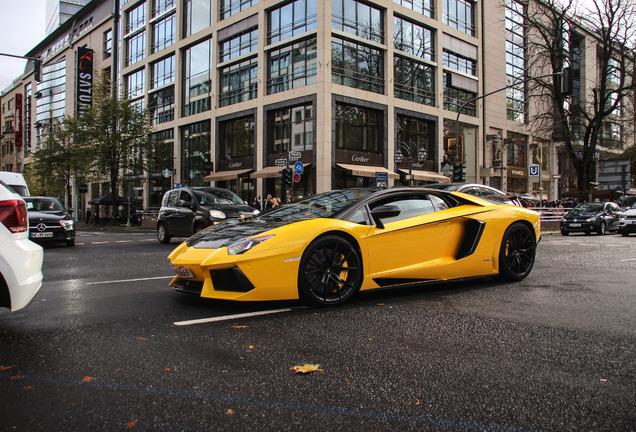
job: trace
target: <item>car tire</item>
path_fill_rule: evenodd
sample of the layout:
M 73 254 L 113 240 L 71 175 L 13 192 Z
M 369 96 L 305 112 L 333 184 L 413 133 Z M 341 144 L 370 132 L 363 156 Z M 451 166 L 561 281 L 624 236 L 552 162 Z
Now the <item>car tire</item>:
M 598 235 L 605 235 L 607 231 L 606 230 L 606 223 L 603 221 L 602 221 L 599 228 L 597 232 Z
M 347 240 L 338 236 L 328 235 L 314 240 L 304 251 L 301 259 L 298 276 L 299 296 L 303 302 L 319 306 L 332 306 L 341 304 L 347 301 L 359 290 L 363 280 L 363 270 L 361 257 L 357 249 Z
M 75 241 L 74 239 L 72 240 L 68 240 L 66 243 L 66 245 L 71 247 L 74 246 L 75 246 Z
M 591 235 L 591 231 L 585 231 L 585 235 Z
M 561 233 L 563 236 L 567 236 L 571 233 L 569 231 L 561 229 Z
M 512 281 L 519 281 L 525 278 L 531 271 L 535 261 L 536 249 L 536 242 L 534 232 L 526 224 L 519 222 L 515 222 L 506 229 L 501 244 L 499 256 L 499 273 L 504 279 Z
M 621 235 L 625 237 L 629 236 L 629 232 L 620 232 Z
M 167 244 L 170 243 L 171 238 L 169 234 L 167 229 L 164 224 L 159 224 L 157 228 L 157 235 L 159 242 L 163 244 Z

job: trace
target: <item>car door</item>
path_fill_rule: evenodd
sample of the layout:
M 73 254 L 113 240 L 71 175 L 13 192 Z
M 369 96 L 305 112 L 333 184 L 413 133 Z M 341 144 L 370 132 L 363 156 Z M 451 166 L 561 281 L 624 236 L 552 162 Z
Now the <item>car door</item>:
M 193 223 L 195 215 L 194 211 L 196 207 L 196 200 L 192 194 L 187 190 L 179 190 L 179 196 L 175 213 L 173 220 L 174 228 L 172 232 L 177 236 L 185 236 L 190 237 L 193 233 Z
M 607 221 L 607 229 L 612 230 L 617 230 L 618 228 L 620 217 L 620 208 L 616 204 L 612 203 L 607 203 L 605 207 L 605 211 L 607 215 L 606 219 Z
M 365 265 L 369 271 L 369 275 L 381 286 L 384 280 L 388 286 L 391 280 L 403 280 L 407 283 L 412 281 L 444 278 L 446 264 L 454 262 L 462 233 L 460 217 L 453 217 L 458 213 L 453 209 L 449 209 L 443 200 L 433 194 L 411 192 L 378 201 L 369 205 L 370 209 L 383 205 L 396 206 L 401 210 L 397 217 L 383 219 L 384 228 L 373 226 L 369 231 L 366 241 L 368 252 L 368 261 Z

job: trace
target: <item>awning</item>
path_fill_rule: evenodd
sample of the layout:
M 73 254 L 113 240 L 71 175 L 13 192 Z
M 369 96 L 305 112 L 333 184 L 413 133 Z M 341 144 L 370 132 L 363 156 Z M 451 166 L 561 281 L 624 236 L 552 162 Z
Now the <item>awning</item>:
M 344 169 L 351 171 L 353 175 L 358 176 L 375 178 L 377 172 L 387 173 L 388 178 L 396 179 L 400 178 L 399 174 L 380 166 L 367 166 L 341 163 L 337 163 L 337 165 Z
M 250 174 L 250 178 L 254 179 L 255 178 L 277 178 L 281 176 L 280 171 L 285 167 L 273 166 L 269 166 Z M 305 167 L 311 164 L 309 163 L 303 163 L 304 168 Z M 293 169 L 293 163 L 289 167 Z
M 441 174 L 432 171 L 416 170 L 412 170 L 413 178 L 416 180 L 431 181 L 443 183 L 446 182 L 450 182 L 450 178 Z M 408 180 L 408 173 L 409 173 L 408 169 L 404 169 L 400 168 L 400 171 L 407 175 Z
M 202 181 L 215 181 L 230 180 L 235 179 L 239 176 L 252 170 L 251 168 L 247 169 L 237 170 L 223 171 L 219 171 L 204 177 Z

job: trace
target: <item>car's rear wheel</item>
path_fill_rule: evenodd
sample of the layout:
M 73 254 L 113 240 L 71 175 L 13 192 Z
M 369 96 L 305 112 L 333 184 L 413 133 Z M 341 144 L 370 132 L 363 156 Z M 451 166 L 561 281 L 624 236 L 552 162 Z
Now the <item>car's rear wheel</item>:
M 629 236 L 629 232 L 622 231 L 624 232 L 620 232 L 622 236 L 626 237 Z
M 564 237 L 565 236 L 569 235 L 569 231 L 562 229 L 561 228 L 561 233 Z
M 160 243 L 167 244 L 170 242 L 171 238 L 164 224 L 160 224 L 157 228 L 157 236 Z
M 359 290 L 363 279 L 363 271 L 361 258 L 356 248 L 346 239 L 336 236 L 326 236 L 314 240 L 304 251 L 300 264 L 299 275 L 299 297 L 305 302 L 316 305 L 323 306 L 337 305 L 345 302 Z
M 598 235 L 605 235 L 606 233 L 606 224 L 603 220 L 603 222 L 601 222 L 600 226 L 597 232 Z
M 520 222 L 516 222 L 509 226 L 504 234 L 499 255 L 499 274 L 503 277 L 508 280 L 518 281 L 524 279 L 530 272 L 535 261 L 536 247 L 535 237 L 533 231 L 526 225 Z

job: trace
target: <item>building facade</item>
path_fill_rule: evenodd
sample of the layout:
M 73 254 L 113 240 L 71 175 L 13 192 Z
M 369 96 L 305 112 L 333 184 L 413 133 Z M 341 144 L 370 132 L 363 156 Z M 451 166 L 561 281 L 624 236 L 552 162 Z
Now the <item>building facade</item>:
M 453 162 L 466 164 L 467 181 L 488 184 L 513 194 L 531 193 L 553 201 L 572 186 L 567 156 L 551 136 L 534 136 L 528 119 L 540 108 L 530 103 L 526 88 L 497 91 L 527 74 L 524 16 L 527 6 L 521 1 L 486 2 L 466 0 L 278 0 L 120 0 L 120 4 L 94 0 L 74 17 L 75 26 L 63 25 L 32 51 L 44 53 L 45 69 L 51 78 L 36 85 L 27 72 L 15 89 L 39 93 L 40 98 L 30 98 L 31 143 L 39 143 L 43 120 L 59 119 L 58 113 L 72 112 L 73 78 L 66 71 L 73 67 L 75 47 L 83 44 L 95 50 L 95 68 L 108 68 L 119 80 L 123 93 L 141 107 L 149 110 L 155 136 L 162 144 L 164 156 L 143 177 L 130 172 L 131 190 L 148 207 L 158 207 L 163 193 L 175 185 L 214 185 L 229 188 L 250 203 L 254 196 L 301 196 L 333 189 L 376 185 L 376 173 L 383 173 L 391 184 L 409 184 L 409 171 L 415 184 L 444 181 Z M 593 74 L 596 59 L 590 35 L 577 34 L 582 74 Z M 280 184 L 281 167 L 298 162 L 304 167 L 289 189 Z M 92 20 L 84 35 L 73 33 L 83 18 Z M 579 97 L 587 96 L 585 75 L 578 75 Z M 45 54 L 59 42 L 64 49 L 54 56 Z M 540 165 L 539 179 L 528 170 L 531 165 Z M 395 156 L 399 152 L 403 157 L 399 165 Z M 47 84 L 52 91 L 42 96 Z M 100 190 L 89 190 L 92 197 Z

